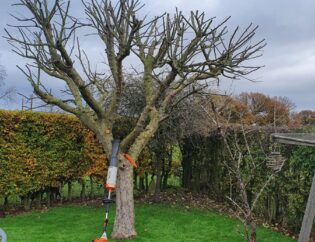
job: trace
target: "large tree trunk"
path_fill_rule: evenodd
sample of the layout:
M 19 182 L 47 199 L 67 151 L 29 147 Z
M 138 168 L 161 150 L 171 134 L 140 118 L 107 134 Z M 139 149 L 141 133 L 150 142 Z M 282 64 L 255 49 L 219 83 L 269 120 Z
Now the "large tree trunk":
M 117 180 L 116 201 L 116 214 L 113 231 L 111 237 L 115 239 L 129 239 L 134 238 L 137 234 L 135 228 L 134 202 L 133 191 L 133 169 L 131 165 L 123 157 L 120 162 Z M 118 157 L 122 157 L 121 155 Z
M 126 159 L 124 159 L 122 154 L 120 153 L 118 157 L 120 158 L 117 181 L 116 202 L 116 215 L 112 234 L 112 238 L 117 239 L 130 239 L 136 237 L 137 234 L 135 228 L 134 200 L 133 193 L 133 168 Z M 128 150 L 129 155 L 134 159 L 137 160 L 141 152 L 147 144 L 150 139 L 152 138 L 158 127 L 159 119 L 160 118 L 158 112 L 156 112 L 150 116 L 151 119 L 149 123 L 143 131 L 138 136 L 135 140 L 130 146 Z M 124 151 L 128 149 L 122 145 L 121 149 Z

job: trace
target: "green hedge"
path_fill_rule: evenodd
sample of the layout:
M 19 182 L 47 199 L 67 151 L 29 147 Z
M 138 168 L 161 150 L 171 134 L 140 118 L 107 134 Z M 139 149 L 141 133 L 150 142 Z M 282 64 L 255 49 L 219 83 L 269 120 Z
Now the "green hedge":
M 255 211 L 256 216 L 275 224 L 280 224 L 298 233 L 300 228 L 315 169 L 315 148 L 290 145 L 278 145 L 281 150 L 281 154 L 287 159 L 282 169 L 266 188 L 258 202 Z M 235 174 L 230 177 L 230 173 L 226 168 L 225 164 L 229 162 L 228 152 L 224 144 L 220 144 L 219 139 L 214 132 L 207 137 L 197 135 L 189 137 L 184 140 L 182 145 L 183 161 L 183 186 L 196 191 L 206 192 L 215 199 L 221 201 L 226 201 L 226 196 L 231 196 L 236 201 L 239 193 L 235 179 Z M 244 141 L 241 137 L 243 133 L 239 133 L 238 145 L 244 152 L 243 156 L 244 160 L 241 167 L 242 177 L 246 185 L 248 199 L 252 201 L 270 174 L 270 170 L 266 165 L 266 157 L 272 150 L 272 143 L 270 137 L 272 130 L 262 128 L 254 132 L 249 132 L 247 136 L 247 141 L 251 150 L 251 156 L 249 156 L 244 145 Z M 295 130 L 289 130 L 285 129 L 278 132 L 295 132 Z M 299 130 L 299 132 L 314 132 L 314 130 Z
M 69 115 L 19 111 L 8 111 L 0 110 L 0 196 L 5 197 L 12 195 L 25 196 L 29 196 L 39 191 L 44 191 L 51 187 L 59 187 L 66 182 L 75 181 L 86 175 L 93 176 L 104 176 L 106 167 L 106 160 L 101 148 L 94 140 L 93 134 L 82 126 L 78 120 L 74 117 Z

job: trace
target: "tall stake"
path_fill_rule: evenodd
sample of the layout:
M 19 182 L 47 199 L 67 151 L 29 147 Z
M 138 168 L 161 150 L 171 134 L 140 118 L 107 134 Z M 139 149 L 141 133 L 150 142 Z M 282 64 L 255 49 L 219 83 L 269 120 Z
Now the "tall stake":
M 313 224 L 313 222 L 315 215 L 315 174 L 314 174 L 312 183 L 311 187 L 307 204 L 305 212 L 303 219 L 302 225 L 299 236 L 298 242 L 308 242 L 309 240 Z

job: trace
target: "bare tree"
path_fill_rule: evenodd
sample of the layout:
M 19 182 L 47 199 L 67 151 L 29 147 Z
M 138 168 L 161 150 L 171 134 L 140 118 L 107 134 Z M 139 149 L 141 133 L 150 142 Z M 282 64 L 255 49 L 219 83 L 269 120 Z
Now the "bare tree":
M 4 66 L 0 65 L 0 100 L 11 101 L 13 100 L 15 92 L 16 92 L 15 88 L 13 87 L 6 88 L 5 85 L 4 80 L 6 77 L 7 75 Z
M 10 30 L 6 30 L 8 40 L 16 54 L 29 60 L 29 64 L 19 68 L 26 76 L 38 96 L 47 103 L 55 105 L 79 118 L 83 124 L 94 132 L 107 155 L 111 153 L 113 136 L 112 129 L 117 120 L 124 91 L 128 76 L 124 71 L 126 67 L 125 60 L 130 55 L 142 67 L 132 72 L 139 77 L 144 91 L 145 105 L 137 117 L 137 121 L 131 132 L 122 140 L 120 150 L 120 167 L 118 175 L 115 222 L 112 237 L 117 238 L 131 238 L 135 236 L 132 167 L 121 155 L 126 152 L 136 160 L 142 150 L 154 135 L 161 121 L 167 118 L 166 110 L 174 104 L 174 98 L 186 91 L 186 97 L 199 91 L 206 89 L 210 82 L 218 81 L 220 76 L 236 79 L 247 75 L 260 68 L 260 66 L 253 66 L 245 61 L 259 57 L 262 49 L 265 45 L 264 40 L 255 42 L 254 38 L 257 27 L 251 24 L 242 31 L 238 26 L 229 35 L 226 25 L 228 18 L 218 23 L 212 18 L 207 18 L 205 13 L 196 11 L 187 16 L 178 10 L 174 15 L 166 14 L 147 20 L 140 12 L 142 6 L 138 0 L 122 0 L 118 1 L 98 0 L 82 1 L 87 19 L 84 24 L 70 14 L 70 1 L 56 0 L 20 0 L 16 5 L 29 13 L 25 18 L 18 15 L 13 16 L 18 23 Z M 104 44 L 106 63 L 101 73 L 92 67 L 87 53 L 81 48 L 78 34 L 81 28 L 97 35 Z M 44 81 L 47 75 L 62 80 L 66 86 L 64 98 L 54 92 L 49 92 Z
M 259 200 L 270 183 L 281 170 L 284 164 L 284 159 L 277 151 L 270 154 L 266 153 L 270 150 L 270 145 L 266 140 L 262 141 L 261 136 L 262 131 L 261 127 L 245 125 L 242 124 L 242 113 L 239 113 L 239 124 L 234 124 L 230 123 L 229 114 L 227 118 L 222 117 L 218 111 L 222 109 L 222 106 L 217 105 L 210 99 L 202 108 L 208 116 L 208 120 L 216 127 L 223 141 L 225 149 L 225 157 L 223 162 L 228 171 L 230 179 L 230 194 L 227 198 L 236 209 L 238 217 L 243 223 L 245 227 L 245 238 L 247 242 L 257 242 L 257 236 L 256 231 L 257 225 L 256 220 L 254 215 L 254 211 Z M 248 191 L 248 185 L 258 173 L 259 169 L 265 168 L 269 169 L 269 174 L 257 191 Z M 231 108 L 225 107 L 230 112 L 232 112 Z M 236 189 L 236 194 L 231 193 Z M 236 186 L 231 182 L 235 181 Z
M 259 158 L 252 152 L 253 148 L 250 147 L 250 136 L 258 130 L 252 127 L 248 128 L 241 127 L 241 137 L 238 137 L 240 132 L 235 130 L 231 131 L 232 135 L 228 136 L 226 132 L 221 132 L 227 152 L 227 157 L 225 163 L 230 175 L 235 178 L 239 194 L 236 198 L 233 198 L 232 193 L 228 198 L 235 207 L 240 215 L 239 217 L 245 226 L 245 237 L 247 242 L 257 242 L 257 237 L 256 230 L 257 226 L 254 213 L 257 203 L 265 190 L 270 183 L 275 177 L 276 173 L 280 172 L 285 161 L 280 157 L 276 160 L 272 157 L 269 158 L 273 160 L 268 163 L 268 155 L 264 152 L 264 148 L 260 145 L 260 149 L 266 158 L 259 162 Z M 250 191 L 253 197 L 249 198 L 247 186 L 250 181 L 255 175 L 258 169 L 267 164 L 267 162 L 271 171 L 257 192 Z M 250 167 L 250 174 L 244 175 L 242 169 L 245 166 Z M 254 135 L 257 143 L 257 135 Z M 251 178 L 243 178 L 248 175 Z M 261 139 L 258 143 L 262 144 Z M 245 144 L 241 147 L 240 143 Z

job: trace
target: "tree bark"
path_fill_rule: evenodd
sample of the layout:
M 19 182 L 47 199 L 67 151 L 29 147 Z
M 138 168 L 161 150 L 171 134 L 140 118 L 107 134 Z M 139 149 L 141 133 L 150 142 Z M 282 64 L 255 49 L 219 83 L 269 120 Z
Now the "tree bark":
M 133 192 L 133 168 L 129 162 L 125 159 L 121 153 L 118 156 L 120 161 L 119 165 L 117 181 L 116 202 L 116 215 L 112 234 L 112 238 L 117 239 L 130 239 L 135 238 L 137 234 L 135 228 L 134 199 Z M 146 127 L 143 132 L 140 133 L 128 150 L 128 153 L 134 160 L 137 160 L 141 152 L 153 136 L 156 131 L 158 127 L 160 117 L 158 112 L 155 110 L 150 117 L 150 121 Z M 122 144 L 121 148 L 123 151 L 127 150 Z
M 247 234 L 247 240 L 250 242 L 256 242 L 256 223 L 253 217 L 253 214 L 250 205 L 248 201 L 248 198 L 246 190 L 245 185 L 242 179 L 240 169 L 239 171 L 239 167 L 236 167 L 236 176 L 241 195 L 244 211 L 246 212 L 245 217 L 245 221 L 247 228 L 247 232 L 248 230 L 250 234 Z
M 249 225 L 251 233 L 250 238 L 250 242 L 255 242 L 257 241 L 256 237 L 257 239 L 256 232 L 256 223 L 252 220 L 251 220 Z
M 134 202 L 133 191 L 133 169 L 131 165 L 120 155 L 119 157 L 121 158 L 117 179 L 116 202 L 116 215 L 113 230 L 111 237 L 114 239 L 130 239 L 134 238 L 137 234 L 135 228 Z

